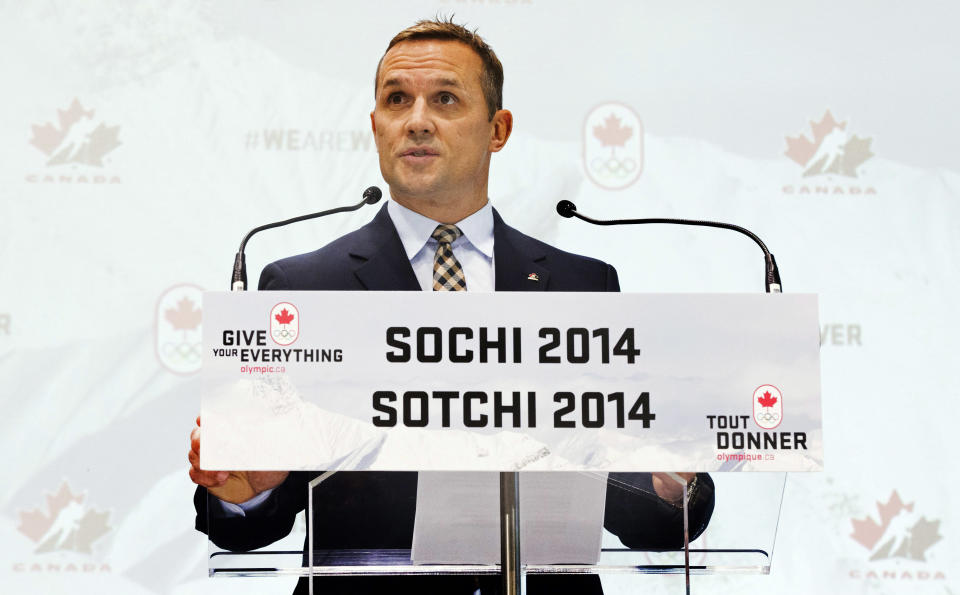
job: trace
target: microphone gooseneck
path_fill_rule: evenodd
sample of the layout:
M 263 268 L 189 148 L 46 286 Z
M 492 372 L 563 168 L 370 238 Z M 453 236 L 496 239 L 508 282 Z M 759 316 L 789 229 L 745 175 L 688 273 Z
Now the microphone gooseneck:
M 264 230 L 283 226 L 298 222 L 343 212 L 355 211 L 368 204 L 374 204 L 382 198 L 382 191 L 377 186 L 371 186 L 364 190 L 361 201 L 355 205 L 335 208 L 315 213 L 300 216 L 281 221 L 258 226 L 249 231 L 242 240 L 234 262 L 231 280 L 231 290 L 236 291 L 246 291 L 247 279 L 245 261 L 245 247 L 250 238 L 255 234 Z
M 575 217 L 592 224 L 601 226 L 647 224 L 674 224 L 711 227 L 736 231 L 750 238 L 760 247 L 764 254 L 765 264 L 765 287 L 767 293 L 782 293 L 782 286 L 778 269 L 773 255 L 759 237 L 748 229 L 735 225 L 726 223 L 709 221 L 667 218 L 649 218 L 602 220 L 594 219 L 577 211 L 576 205 L 568 200 L 562 200 L 557 203 L 556 209 L 559 215 L 566 218 Z

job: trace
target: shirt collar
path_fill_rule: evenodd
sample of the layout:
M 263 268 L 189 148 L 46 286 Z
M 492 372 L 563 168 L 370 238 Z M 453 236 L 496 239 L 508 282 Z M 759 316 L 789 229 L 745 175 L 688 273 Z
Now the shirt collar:
M 401 240 L 408 259 L 412 260 L 431 239 L 431 235 L 439 223 L 391 200 L 387 203 L 388 212 Z M 471 244 L 488 258 L 492 258 L 494 241 L 492 204 L 488 201 L 481 209 L 456 223 L 464 235 L 453 244 L 458 244 L 465 240 Z

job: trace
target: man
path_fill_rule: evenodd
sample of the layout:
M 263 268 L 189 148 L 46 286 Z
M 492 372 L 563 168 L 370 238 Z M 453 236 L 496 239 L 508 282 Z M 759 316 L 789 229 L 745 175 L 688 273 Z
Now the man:
M 512 114 L 502 108 L 502 65 L 481 37 L 449 21 L 422 21 L 398 34 L 390 43 L 378 67 L 375 82 L 375 106 L 370 117 L 383 177 L 389 186 L 391 201 L 365 226 L 312 253 L 288 258 L 266 266 L 260 278 L 260 290 L 338 290 L 619 291 L 616 270 L 601 261 L 565 253 L 508 227 L 488 203 L 487 185 L 491 155 L 504 147 L 512 131 Z M 306 484 L 316 473 L 243 473 L 209 472 L 199 469 L 199 418 L 190 443 L 191 479 L 200 486 L 196 491 L 197 527 L 223 548 L 240 551 L 263 547 L 290 532 L 296 514 L 306 506 Z M 314 547 L 321 549 L 409 549 L 412 540 L 417 473 L 346 472 L 333 474 L 320 485 L 314 504 Z M 630 546 L 655 549 L 676 548 L 682 544 L 680 503 L 683 487 L 664 474 L 611 474 L 608 485 L 605 526 Z M 496 592 L 496 577 L 437 576 L 433 577 L 326 577 L 314 583 L 322 593 L 453 593 Z M 707 475 L 683 474 L 692 483 L 691 539 L 704 530 L 713 508 L 713 484 Z M 529 592 L 601 593 L 597 576 L 530 576 Z M 307 582 L 301 579 L 296 592 L 306 592 Z

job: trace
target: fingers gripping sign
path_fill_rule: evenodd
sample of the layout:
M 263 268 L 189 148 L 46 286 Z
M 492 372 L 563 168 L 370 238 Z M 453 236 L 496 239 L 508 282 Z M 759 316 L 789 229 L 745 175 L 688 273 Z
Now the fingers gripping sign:
M 653 487 L 657 495 L 662 499 L 677 505 L 682 505 L 684 482 L 689 486 L 696 475 L 695 473 L 653 473 L 652 476 Z
M 191 446 L 187 457 L 190 463 L 189 476 L 194 483 L 207 488 L 209 492 L 218 498 L 226 502 L 237 503 L 245 502 L 265 490 L 274 488 L 285 480 L 287 472 L 210 471 L 200 468 L 201 419 L 199 415 L 190 436 Z

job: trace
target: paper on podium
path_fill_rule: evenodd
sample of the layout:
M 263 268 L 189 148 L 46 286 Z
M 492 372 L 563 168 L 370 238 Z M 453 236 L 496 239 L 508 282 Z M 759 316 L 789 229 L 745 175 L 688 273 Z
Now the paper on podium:
M 499 474 L 487 472 L 420 472 L 418 476 L 416 514 L 412 550 L 413 564 L 461 563 L 466 564 L 495 564 L 500 562 Z M 527 564 L 597 564 L 600 555 L 606 492 L 606 474 L 585 474 L 573 472 L 522 472 L 519 476 L 520 502 L 519 506 L 521 562 Z

